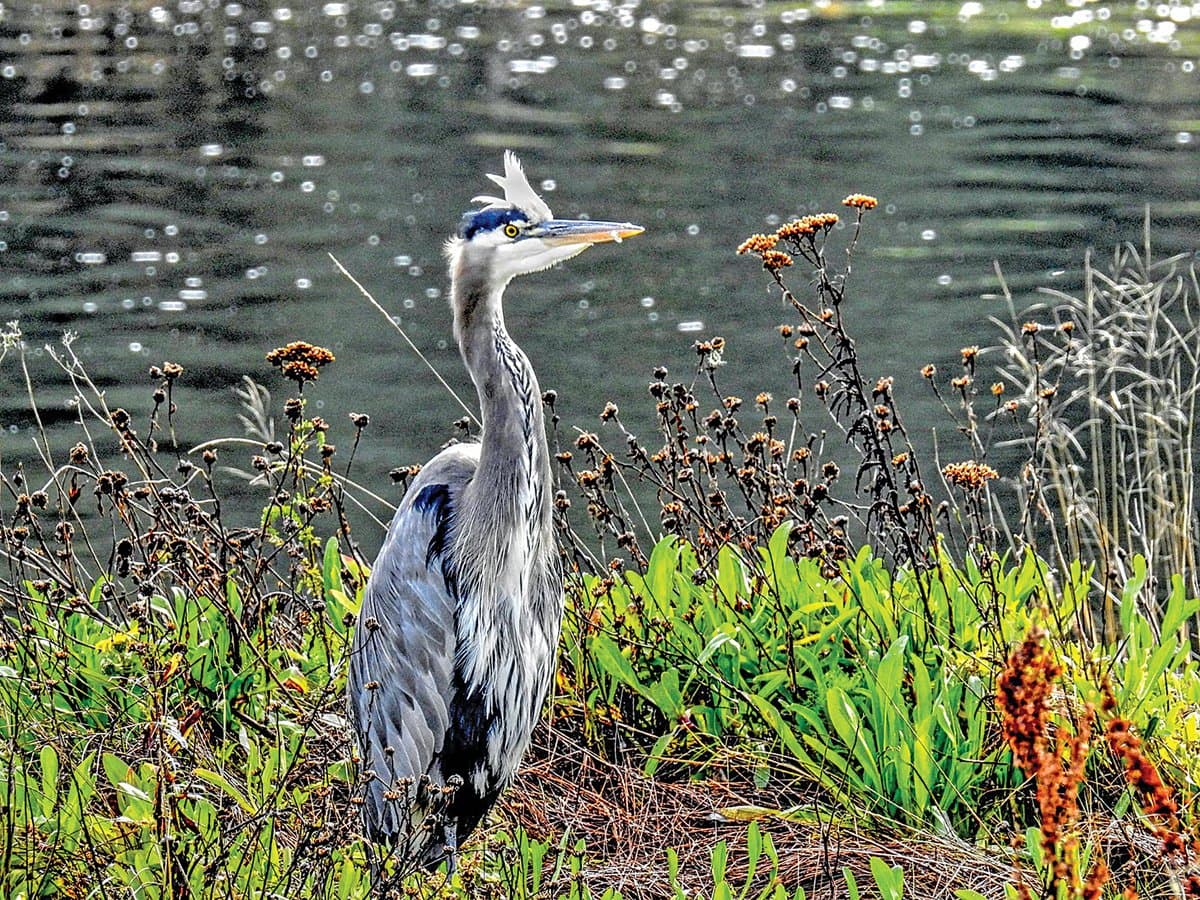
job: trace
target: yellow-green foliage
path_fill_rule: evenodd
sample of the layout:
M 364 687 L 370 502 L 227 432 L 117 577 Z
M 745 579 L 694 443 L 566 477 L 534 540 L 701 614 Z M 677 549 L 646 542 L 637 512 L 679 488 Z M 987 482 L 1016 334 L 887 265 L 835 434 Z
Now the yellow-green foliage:
M 100 582 L 89 603 L 61 603 L 29 584 L 19 608 L 7 610 L 5 629 L 12 636 L 0 674 L 1 792 L 9 837 L 5 849 L 3 896 L 92 896 L 101 884 L 140 897 L 207 895 L 257 896 L 285 889 L 305 895 L 357 896 L 354 885 L 366 886 L 359 848 L 349 845 L 321 854 L 312 851 L 330 842 L 336 829 L 331 796 L 348 788 L 344 734 L 328 717 L 341 706 L 347 630 L 339 615 L 267 613 L 245 616 L 237 585 L 229 582 L 224 598 L 190 595 L 182 588 L 148 598 L 143 611 L 122 611 L 103 601 Z M 328 600 L 344 599 L 336 542 L 330 542 L 325 571 Z
M 969 833 L 979 830 L 979 796 L 988 789 L 1014 782 L 1012 772 L 998 764 L 997 745 L 987 740 L 995 664 L 1028 624 L 1030 608 L 1052 599 L 1045 567 L 1030 555 L 1016 565 L 996 563 L 986 572 L 945 562 L 930 571 L 892 573 L 865 549 L 828 580 L 817 561 L 788 554 L 788 528 L 780 527 L 755 561 L 744 561 L 728 546 L 719 554 L 715 574 L 697 576 L 697 557 L 688 545 L 666 540 L 655 548 L 645 575 L 629 574 L 620 579 L 589 578 L 584 584 L 585 612 L 567 641 L 566 657 L 582 702 L 597 715 L 657 735 L 646 766 L 653 772 L 663 758 L 681 754 L 704 761 L 720 758 L 720 749 L 766 748 L 781 777 L 803 773 L 853 808 L 919 826 L 945 816 Z M 1084 584 L 1075 584 L 1066 596 L 1083 596 Z
M 142 611 L 105 610 L 99 583 L 89 603 L 64 603 L 27 584 L 22 603 L 5 611 L 6 645 L 0 671 L 0 785 L 5 823 L 4 896 L 96 896 L 99 883 L 119 897 L 302 895 L 365 898 L 370 882 L 349 793 L 349 737 L 340 719 L 348 625 L 362 579 L 343 581 L 346 563 L 331 540 L 322 558 L 322 602 L 246 613 L 234 583 L 221 598 L 189 595 L 182 589 L 152 596 Z M 786 527 L 750 560 L 723 550 L 712 572 L 699 572 L 692 548 L 671 538 L 656 546 L 646 573 L 583 581 L 570 592 L 558 716 L 574 716 L 599 738 L 619 726 L 646 735 L 644 767 L 661 779 L 734 759 L 754 769 L 763 788 L 799 779 L 819 785 L 846 809 L 920 826 L 949 821 L 963 836 L 984 837 L 1012 816 L 1018 777 L 996 738 L 992 679 L 1008 648 L 1048 604 L 1071 622 L 1073 598 L 1085 598 L 1088 574 L 1080 568 L 1061 586 L 1034 556 L 981 569 L 943 561 L 933 570 L 893 572 L 864 550 L 829 580 L 815 562 L 789 555 Z M 1135 613 L 1136 583 L 1121 603 L 1125 644 L 1086 652 L 1060 635 L 1059 647 L 1081 697 L 1095 692 L 1089 672 L 1110 671 L 1119 704 L 1186 784 L 1195 784 L 1195 712 L 1200 680 L 1178 627 L 1197 610 L 1178 584 L 1158 625 Z M 413 887 L 423 896 L 594 896 L 571 875 L 587 867 L 587 847 L 534 841 L 517 829 L 487 835 L 453 881 Z M 724 882 L 725 856 L 715 854 L 712 896 L 738 896 L 742 888 Z M 775 867 L 775 848 L 760 834 L 756 865 Z M 882 867 L 876 875 L 898 891 L 901 877 Z M 664 761 L 690 759 L 686 771 Z

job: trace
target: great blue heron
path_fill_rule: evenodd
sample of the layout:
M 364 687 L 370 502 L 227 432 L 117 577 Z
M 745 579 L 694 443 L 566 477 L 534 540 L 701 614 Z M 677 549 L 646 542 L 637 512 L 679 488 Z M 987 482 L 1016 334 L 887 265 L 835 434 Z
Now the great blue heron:
M 475 197 L 484 208 L 464 214 L 458 234 L 447 243 L 455 337 L 481 403 L 481 442 L 447 446 L 422 468 L 395 514 L 368 581 L 353 642 L 349 676 L 349 707 L 366 780 L 363 813 L 367 834 L 374 841 L 391 844 L 409 860 L 431 867 L 448 858 L 453 867 L 457 849 L 513 778 L 529 742 L 551 680 L 563 608 L 563 589 L 552 529 L 550 468 L 539 384 L 530 362 L 506 331 L 502 303 L 503 291 L 512 277 L 543 270 L 599 242 L 622 240 L 644 230 L 628 223 L 554 219 L 547 204 L 530 185 L 515 154 L 504 154 L 504 176 L 488 175 L 502 189 L 503 197 Z

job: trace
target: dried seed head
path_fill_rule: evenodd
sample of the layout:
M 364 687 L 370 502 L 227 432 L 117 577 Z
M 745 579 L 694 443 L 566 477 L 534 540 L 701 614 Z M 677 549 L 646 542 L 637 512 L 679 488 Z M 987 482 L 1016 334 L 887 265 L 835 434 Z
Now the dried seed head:
M 778 241 L 778 235 L 754 234 L 741 243 L 737 249 L 737 253 L 741 255 L 749 253 L 760 254 L 760 255 L 772 250 L 776 245 Z
M 971 492 L 981 490 L 986 486 L 987 482 L 998 477 L 997 471 L 989 465 L 978 463 L 973 460 L 948 464 L 943 469 L 943 474 L 950 483 Z
M 808 237 L 816 234 L 817 226 L 811 221 L 811 217 L 806 216 L 785 224 L 777 230 L 778 237 L 791 240 L 797 240 L 803 237 Z
M 316 380 L 319 375 L 319 370 L 317 366 L 301 360 L 282 362 L 281 371 L 284 376 L 300 384 Z
M 336 360 L 333 353 L 325 348 L 310 344 L 303 341 L 295 341 L 269 352 L 266 356 L 267 361 L 279 368 L 290 362 L 301 362 L 313 367 L 319 368 Z
M 846 197 L 842 202 L 844 206 L 856 208 L 863 211 L 874 209 L 878 206 L 878 200 L 874 196 L 858 193 L 853 193 Z
M 763 268 L 772 271 L 776 271 L 793 265 L 793 260 L 790 255 L 781 251 L 776 251 L 772 250 L 762 254 Z

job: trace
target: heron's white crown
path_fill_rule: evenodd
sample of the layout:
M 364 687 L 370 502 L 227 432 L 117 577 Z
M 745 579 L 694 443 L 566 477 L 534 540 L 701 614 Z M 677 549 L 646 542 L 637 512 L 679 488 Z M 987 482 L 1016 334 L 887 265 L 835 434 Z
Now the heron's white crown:
M 506 150 L 504 156 L 505 175 L 488 174 L 487 178 L 499 186 L 504 192 L 504 198 L 487 195 L 480 195 L 473 198 L 472 203 L 485 203 L 484 209 L 499 209 L 512 208 L 519 209 L 526 213 L 531 223 L 542 222 L 554 218 L 551 209 L 529 183 L 519 159 L 511 150 Z

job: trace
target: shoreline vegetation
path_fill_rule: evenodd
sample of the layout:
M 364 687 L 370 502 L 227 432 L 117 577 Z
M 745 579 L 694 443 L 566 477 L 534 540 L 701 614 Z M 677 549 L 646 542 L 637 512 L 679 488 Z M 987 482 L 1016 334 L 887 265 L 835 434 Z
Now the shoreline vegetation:
M 877 897 L 964 900 L 1199 897 L 1200 677 L 1193 421 L 1200 377 L 1200 286 L 1190 257 L 1155 260 L 1148 240 L 1117 248 L 1103 266 L 1088 259 L 1079 296 L 1050 291 L 1020 312 L 997 272 L 1010 317 L 991 326 L 997 347 L 963 346 L 958 370 L 921 372 L 949 421 L 933 452 L 917 451 L 892 377 L 871 374 L 855 345 L 853 256 L 867 235 L 874 198 L 851 193 L 840 212 L 808 216 L 743 242 L 738 263 L 775 286 L 787 310 L 777 326 L 785 364 L 753 398 L 726 394 L 721 376 L 737 355 L 719 336 L 699 341 L 680 378 L 659 367 L 647 387 L 658 431 L 634 435 L 610 401 L 589 428 L 570 429 L 546 401 L 560 488 L 555 505 L 567 573 L 567 613 L 553 698 L 521 775 L 450 878 L 384 862 L 378 897 L 768 900 Z M 176 442 L 177 389 L 188 373 L 168 362 L 150 369 L 145 410 L 110 409 L 66 338 L 48 353 L 75 386 L 78 439 L 70 448 L 38 440 L 40 463 L 0 468 L 0 895 L 15 898 L 368 898 L 371 889 L 343 703 L 348 644 L 368 568 L 350 526 L 378 506 L 354 467 L 355 449 L 371 437 L 369 411 L 342 411 L 331 424 L 309 407 L 332 353 L 298 340 L 267 355 L 293 387 L 281 408 L 250 378 L 242 394 L 244 436 L 186 448 Z M 231 527 L 221 488 L 237 477 L 263 489 L 257 526 Z M 5 327 L 0 361 L 35 393 L 18 324 Z

